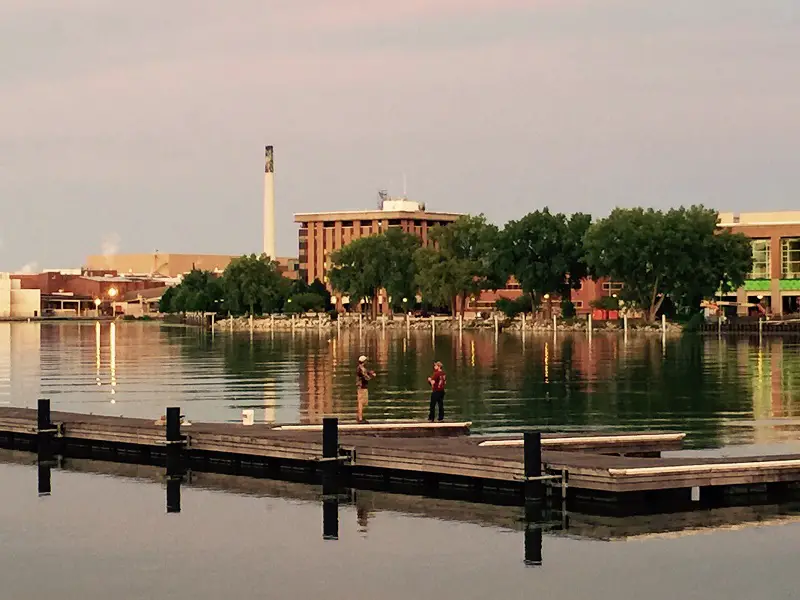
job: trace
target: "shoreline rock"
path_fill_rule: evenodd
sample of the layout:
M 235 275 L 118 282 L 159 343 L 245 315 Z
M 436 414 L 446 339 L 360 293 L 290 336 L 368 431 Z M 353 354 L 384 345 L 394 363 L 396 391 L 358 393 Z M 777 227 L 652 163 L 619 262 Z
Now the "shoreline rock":
M 396 330 L 429 331 L 433 328 L 431 318 L 412 318 L 407 325 L 405 317 L 388 317 L 384 320 L 380 317 L 376 320 L 359 319 L 349 316 L 333 321 L 328 314 L 295 316 L 279 315 L 253 318 L 252 328 L 253 332 L 275 331 L 346 330 L 360 329 L 367 331 Z M 251 327 L 249 317 L 215 320 L 214 329 L 219 332 L 232 331 L 236 332 L 250 331 Z M 465 319 L 460 328 L 465 331 L 493 331 L 496 323 L 492 317 L 488 319 Z M 588 323 L 582 319 L 557 322 L 556 332 L 586 332 Z M 546 320 L 532 321 L 528 319 L 525 323 L 524 332 L 544 333 L 553 331 L 552 321 Z M 523 332 L 522 319 L 498 319 L 497 325 L 499 332 Z M 459 330 L 459 320 L 448 317 L 437 317 L 435 321 L 435 330 L 451 332 Z M 623 323 L 607 321 L 594 323 L 593 333 L 623 332 Z M 631 323 L 628 331 L 662 334 L 661 324 Z M 682 333 L 683 327 L 679 324 L 667 322 L 667 334 Z

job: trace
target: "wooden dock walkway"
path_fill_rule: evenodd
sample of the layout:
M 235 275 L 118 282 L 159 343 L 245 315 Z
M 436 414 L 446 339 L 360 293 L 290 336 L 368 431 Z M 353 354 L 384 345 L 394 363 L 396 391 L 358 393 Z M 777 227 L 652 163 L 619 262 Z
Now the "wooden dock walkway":
M 500 439 L 468 435 L 470 423 L 413 423 L 340 425 L 327 441 L 322 426 L 283 426 L 194 423 L 170 434 L 169 428 L 149 420 L 53 412 L 43 416 L 32 409 L 0 407 L 0 447 L 35 450 L 46 438 L 56 453 L 71 456 L 104 458 L 123 462 L 168 463 L 169 448 L 180 448 L 180 456 L 193 471 L 212 471 L 226 465 L 230 472 L 281 478 L 287 471 L 300 472 L 310 477 L 323 474 L 334 464 L 338 480 L 354 487 L 376 481 L 401 488 L 416 485 L 428 490 L 449 487 L 477 493 L 492 503 L 501 495 L 517 502 L 529 497 L 532 488 L 575 501 L 601 505 L 632 503 L 665 507 L 702 506 L 722 502 L 724 496 L 789 497 L 800 492 L 800 455 L 735 458 L 678 458 L 661 456 L 662 451 L 680 449 L 685 435 L 679 433 L 547 434 L 536 438 L 536 448 L 528 449 L 520 439 Z

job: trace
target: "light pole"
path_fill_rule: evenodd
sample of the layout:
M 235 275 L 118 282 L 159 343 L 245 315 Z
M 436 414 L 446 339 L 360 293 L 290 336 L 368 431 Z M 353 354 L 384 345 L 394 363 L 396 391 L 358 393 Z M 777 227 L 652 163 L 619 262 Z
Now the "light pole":
M 95 298 L 94 302 L 96 309 L 96 316 L 99 317 L 100 315 L 100 306 L 102 302 L 100 298 Z

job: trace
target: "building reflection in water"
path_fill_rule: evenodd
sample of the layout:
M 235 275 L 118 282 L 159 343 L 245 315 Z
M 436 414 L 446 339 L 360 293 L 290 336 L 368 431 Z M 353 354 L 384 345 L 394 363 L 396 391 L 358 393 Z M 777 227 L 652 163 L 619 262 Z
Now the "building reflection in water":
M 14 404 L 31 406 L 40 395 L 41 367 L 41 323 L 0 323 L 0 404 Z

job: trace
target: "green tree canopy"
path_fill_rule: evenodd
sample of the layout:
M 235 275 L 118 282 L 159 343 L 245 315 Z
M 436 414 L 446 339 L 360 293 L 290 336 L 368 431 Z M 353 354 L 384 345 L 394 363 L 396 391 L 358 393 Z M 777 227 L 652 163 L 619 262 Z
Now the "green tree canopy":
M 222 282 L 218 276 L 211 272 L 193 269 L 183 277 L 181 283 L 174 287 L 166 290 L 160 302 L 160 311 L 165 312 L 216 312 L 220 309 L 224 299 Z
M 566 295 L 570 289 L 579 287 L 581 279 L 589 272 L 584 258 L 583 241 L 591 221 L 591 216 L 577 213 L 568 218 L 563 214 L 550 212 L 547 207 L 542 210 L 530 213 L 519 220 L 508 222 L 500 237 L 500 259 L 506 270 L 515 277 L 526 294 L 530 295 L 534 309 L 541 303 L 542 297 L 546 294 Z
M 379 290 L 385 289 L 388 295 L 395 301 L 414 292 L 414 280 L 415 272 L 413 256 L 420 243 L 417 238 L 398 229 L 389 229 L 386 233 L 357 239 L 333 253 L 331 257 L 333 265 L 329 273 L 330 282 L 335 289 L 357 301 L 365 300 L 371 304 L 373 317 L 377 316 L 377 296 Z
M 258 256 L 252 254 L 232 260 L 226 269 L 223 276 L 225 300 L 227 308 L 234 314 L 242 314 L 246 312 L 253 315 L 274 312 L 282 309 L 285 299 L 288 295 L 291 283 L 280 274 L 277 263 L 271 260 L 264 254 Z
M 593 225 L 586 236 L 586 260 L 597 275 L 608 277 L 623 284 L 622 297 L 645 310 L 647 319 L 653 321 L 665 298 L 670 297 L 675 305 L 685 310 L 698 309 L 701 298 L 713 296 L 719 288 L 731 289 L 741 286 L 752 267 L 751 242 L 744 236 L 717 228 L 718 216 L 716 211 L 699 206 L 673 209 L 666 212 L 640 208 L 628 209 L 617 208 L 606 218 Z
M 466 297 L 484 290 L 504 286 L 508 275 L 500 270 L 497 255 L 498 228 L 488 223 L 483 215 L 475 216 L 464 216 L 449 225 L 436 227 L 431 232 L 431 239 L 436 245 L 418 249 L 415 255 L 416 275 L 416 284 L 423 298 L 435 305 L 448 305 L 463 313 Z

